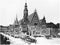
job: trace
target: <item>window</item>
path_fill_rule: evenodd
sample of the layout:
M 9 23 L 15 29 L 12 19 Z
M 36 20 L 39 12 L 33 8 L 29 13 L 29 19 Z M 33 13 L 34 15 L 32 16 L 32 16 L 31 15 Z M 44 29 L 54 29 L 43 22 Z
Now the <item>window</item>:
M 36 32 L 36 34 L 40 34 L 40 32 Z
M 34 23 L 34 25 L 37 25 L 37 23 Z

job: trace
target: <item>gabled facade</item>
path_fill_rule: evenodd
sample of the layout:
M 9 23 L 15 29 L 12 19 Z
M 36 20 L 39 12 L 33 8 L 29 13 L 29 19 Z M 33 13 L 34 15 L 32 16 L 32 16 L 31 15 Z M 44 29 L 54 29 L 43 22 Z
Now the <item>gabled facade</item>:
M 33 15 L 32 19 L 30 23 L 31 25 L 38 26 L 39 24 L 39 18 L 37 13 L 35 9 L 35 11 Z

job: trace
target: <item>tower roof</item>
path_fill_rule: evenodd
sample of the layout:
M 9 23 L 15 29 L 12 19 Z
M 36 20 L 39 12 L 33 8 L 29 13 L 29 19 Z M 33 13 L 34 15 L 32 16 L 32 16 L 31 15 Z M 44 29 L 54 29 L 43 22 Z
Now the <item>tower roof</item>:
M 45 16 L 44 15 L 43 20 L 45 20 Z
M 25 3 L 25 7 L 27 7 L 27 3 Z
M 36 12 L 37 12 L 36 8 L 35 11 Z
M 19 24 L 18 19 L 16 14 L 16 18 L 14 22 L 14 25 L 18 25 Z
M 27 7 L 27 3 L 25 3 L 24 11 L 28 11 Z

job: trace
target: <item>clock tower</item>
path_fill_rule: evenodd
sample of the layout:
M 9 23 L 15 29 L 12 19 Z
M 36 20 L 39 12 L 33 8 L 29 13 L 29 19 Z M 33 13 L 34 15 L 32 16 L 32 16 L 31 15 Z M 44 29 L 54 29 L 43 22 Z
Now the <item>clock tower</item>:
M 24 22 L 27 23 L 28 23 L 28 14 L 27 3 L 25 3 L 24 14 Z

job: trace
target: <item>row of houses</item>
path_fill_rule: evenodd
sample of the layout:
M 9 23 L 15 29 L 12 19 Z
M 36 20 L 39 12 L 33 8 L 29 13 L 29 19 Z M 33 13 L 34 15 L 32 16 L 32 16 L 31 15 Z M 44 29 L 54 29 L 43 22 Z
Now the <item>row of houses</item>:
M 0 32 L 11 32 L 12 35 L 12 33 L 19 34 L 20 34 L 20 32 L 26 33 L 27 35 L 36 37 L 45 36 L 51 36 L 52 35 L 54 37 L 58 37 L 58 33 L 60 33 L 60 28 L 54 27 L 49 27 L 51 26 L 47 27 L 46 25 L 41 26 L 43 27 L 35 26 L 27 25 L 27 27 L 23 28 L 21 24 L 20 26 L 14 25 L 15 26 L 11 25 L 9 26 L 0 26 Z M 51 25 L 51 24 L 50 23 L 50 25 Z

